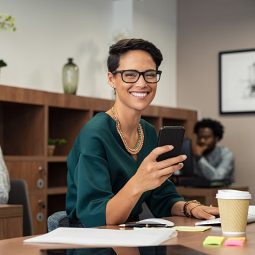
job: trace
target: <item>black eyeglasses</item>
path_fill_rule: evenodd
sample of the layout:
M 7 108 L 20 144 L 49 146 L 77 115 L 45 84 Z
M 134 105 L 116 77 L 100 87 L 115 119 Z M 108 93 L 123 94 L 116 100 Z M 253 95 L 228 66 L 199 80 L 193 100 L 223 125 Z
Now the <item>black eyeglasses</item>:
M 138 81 L 141 75 L 143 76 L 144 80 L 148 83 L 157 83 L 160 79 L 162 71 L 158 70 L 147 70 L 143 72 L 140 72 L 136 70 L 117 70 L 112 72 L 112 74 L 115 74 L 120 73 L 122 78 L 123 82 L 128 83 L 134 83 Z

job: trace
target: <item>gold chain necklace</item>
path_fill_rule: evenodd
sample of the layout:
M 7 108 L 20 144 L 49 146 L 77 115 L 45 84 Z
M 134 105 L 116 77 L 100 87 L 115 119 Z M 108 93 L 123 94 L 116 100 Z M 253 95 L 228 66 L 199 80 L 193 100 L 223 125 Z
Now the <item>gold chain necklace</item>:
M 111 110 L 113 117 L 113 118 L 116 122 L 116 126 L 118 134 L 119 134 L 124 145 L 126 149 L 130 154 L 135 155 L 139 153 L 142 148 L 144 141 L 144 134 L 143 129 L 140 123 L 139 124 L 137 130 L 138 134 L 138 138 L 136 143 L 134 147 L 135 148 L 130 148 L 129 145 L 128 145 L 123 132 L 121 128 L 121 125 L 116 113 L 114 107 L 112 107 Z

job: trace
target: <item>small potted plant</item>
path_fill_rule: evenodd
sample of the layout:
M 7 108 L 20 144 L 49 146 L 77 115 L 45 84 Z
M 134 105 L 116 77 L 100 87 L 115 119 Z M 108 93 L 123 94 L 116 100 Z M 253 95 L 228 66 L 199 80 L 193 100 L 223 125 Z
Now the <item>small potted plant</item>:
M 66 139 L 62 138 L 49 138 L 48 141 L 48 156 L 53 156 L 54 154 L 55 149 L 57 145 L 62 145 L 67 143 Z
M 3 31 L 16 31 L 15 20 L 11 15 L 7 14 L 0 13 L 0 32 Z M 2 59 L 0 59 L 0 71 L 2 67 L 6 67 L 7 65 L 7 63 Z

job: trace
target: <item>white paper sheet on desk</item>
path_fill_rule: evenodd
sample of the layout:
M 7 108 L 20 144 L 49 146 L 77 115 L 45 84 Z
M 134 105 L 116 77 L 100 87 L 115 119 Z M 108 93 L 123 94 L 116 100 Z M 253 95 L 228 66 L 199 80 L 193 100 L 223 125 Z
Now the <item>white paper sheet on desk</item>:
M 131 247 L 140 246 L 151 246 L 158 245 L 170 238 L 177 236 L 177 232 L 169 228 L 160 228 L 154 229 L 147 228 L 136 230 L 125 230 L 107 229 L 85 228 L 57 228 L 57 229 L 46 234 L 41 235 L 36 237 L 24 240 L 25 243 L 57 243 L 86 245 L 107 246 L 127 246 Z

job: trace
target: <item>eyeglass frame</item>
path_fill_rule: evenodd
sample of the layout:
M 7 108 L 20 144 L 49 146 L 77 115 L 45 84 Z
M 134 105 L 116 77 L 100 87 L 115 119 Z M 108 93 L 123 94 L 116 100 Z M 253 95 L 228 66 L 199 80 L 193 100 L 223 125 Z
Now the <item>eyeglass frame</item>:
M 139 80 L 141 75 L 142 75 L 144 80 L 146 80 L 144 81 L 151 84 L 154 83 L 158 83 L 161 77 L 162 72 L 161 70 L 157 70 L 151 69 L 141 72 L 140 72 L 137 70 L 132 69 L 128 69 L 126 70 L 116 70 L 112 72 L 110 72 L 114 75 L 118 73 L 122 74 L 121 75 L 122 81 L 126 83 L 135 83 Z M 134 71 L 138 73 L 139 75 L 136 81 L 130 82 L 128 82 L 124 81 L 123 77 L 123 73 L 127 71 Z M 158 76 L 159 74 L 159 79 L 155 82 L 148 82 L 145 77 L 145 72 L 155 71 Z

